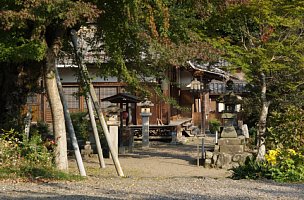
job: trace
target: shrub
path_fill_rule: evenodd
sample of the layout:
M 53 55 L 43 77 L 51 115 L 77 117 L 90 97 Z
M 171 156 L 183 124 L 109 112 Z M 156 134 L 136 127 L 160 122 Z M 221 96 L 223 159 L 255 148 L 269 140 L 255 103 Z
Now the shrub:
M 91 124 L 89 119 L 87 115 L 89 114 L 86 112 L 78 112 L 76 113 L 72 113 L 71 116 L 73 125 L 77 139 L 82 140 L 88 141 L 89 139 L 90 134 L 93 134 L 93 132 L 91 128 Z M 96 121 L 97 127 L 102 147 L 107 147 L 106 139 L 105 138 L 102 127 L 99 125 L 98 121 Z
M 282 182 L 289 181 L 304 181 L 304 151 L 300 151 L 296 152 L 295 150 L 291 149 L 278 149 L 274 150 L 270 150 L 265 156 L 268 165 L 268 169 L 271 174 L 272 179 L 278 181 Z
M 18 133 L 13 130 L 8 131 L 4 131 L 1 135 L 0 142 L 0 161 L 1 161 L 0 165 L 1 167 L 5 166 L 10 167 L 25 165 L 41 166 L 43 167 L 48 166 L 52 166 L 53 155 L 51 151 L 50 153 L 42 140 L 40 135 L 34 135 L 30 138 L 28 140 L 23 137 L 23 139 L 18 139 L 21 137 Z
M 82 177 L 65 173 L 56 169 L 53 163 L 54 157 L 52 150 L 53 148 L 54 142 L 50 140 L 44 141 L 41 136 L 37 134 L 37 132 L 32 135 L 29 139 L 25 138 L 25 135 L 18 133 L 12 129 L 9 131 L 1 130 L 0 139 L 0 178 L 27 178 L 31 180 L 42 179 L 70 180 L 81 180 Z
M 298 152 L 292 149 L 277 149 L 271 150 L 265 155 L 265 162 L 257 162 L 253 159 L 246 161 L 244 165 L 232 169 L 233 173 L 232 178 L 239 179 L 245 178 L 248 179 L 254 179 L 265 178 L 274 180 L 280 182 L 297 182 L 304 181 L 304 150 L 302 149 Z
M 16 178 L 18 177 L 34 179 L 38 178 L 57 179 L 71 180 L 80 179 L 76 176 L 67 174 L 63 172 L 56 170 L 53 163 L 54 157 L 53 153 L 46 147 L 46 143 L 42 140 L 41 136 L 37 134 L 32 135 L 29 139 L 27 139 L 17 132 L 12 129 L 9 131 L 2 130 L 0 141 L 0 178 Z
M 53 139 L 53 135 L 50 130 L 48 124 L 42 121 L 38 121 L 37 124 L 35 124 L 31 125 L 30 131 L 30 135 L 41 135 L 42 140 L 44 141 L 48 139 Z
M 300 148 L 304 146 L 304 110 L 300 108 L 293 106 L 287 106 L 283 111 L 277 112 L 272 112 L 269 121 L 269 126 L 267 136 L 267 146 L 269 149 L 273 149 L 277 147 L 291 149 L 299 150 Z
M 211 133 L 215 134 L 216 131 L 220 131 L 221 122 L 215 119 L 213 119 L 209 121 L 209 129 Z
M 239 165 L 241 166 L 232 169 L 233 172 L 232 177 L 234 179 L 255 179 L 268 178 L 267 167 L 265 163 L 263 162 L 258 162 L 254 159 L 256 158 L 247 158 L 247 159 L 244 164 L 245 165 Z
M 73 125 L 75 132 L 77 138 L 81 140 L 85 140 L 85 141 L 89 139 L 89 128 L 90 126 L 89 121 L 86 116 L 87 116 L 87 113 L 85 112 L 78 112 L 76 113 L 71 113 L 71 117 Z

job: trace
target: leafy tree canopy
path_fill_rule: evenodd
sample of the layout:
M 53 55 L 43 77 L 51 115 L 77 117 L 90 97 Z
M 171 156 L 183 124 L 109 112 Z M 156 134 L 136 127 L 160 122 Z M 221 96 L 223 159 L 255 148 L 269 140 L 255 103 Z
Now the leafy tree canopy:
M 53 1 L 43 0 L 26 0 L 22 1 L 16 0 L 17 1 L 3 0 L 0 4 L 1 9 L 0 16 L 1 23 L 0 28 L 0 62 L 24 62 L 31 60 L 40 61 L 44 59 L 47 46 L 57 37 L 56 32 L 59 28 L 63 32 L 66 28 L 70 28 L 76 25 L 80 22 L 86 22 L 87 20 L 91 20 L 100 13 L 94 5 L 81 1 L 77 1 L 57 0 Z
M 232 4 L 223 11 L 218 9 L 211 13 L 211 17 L 207 23 L 206 35 L 208 35 L 215 46 L 224 49 L 226 58 L 236 67 L 242 67 L 247 73 L 247 78 L 257 85 L 260 81 L 260 74 L 265 73 L 267 77 L 269 90 L 268 94 L 268 98 L 274 100 L 282 100 L 283 95 L 289 95 L 293 93 L 298 92 L 299 86 L 303 85 L 303 72 L 304 68 L 303 63 L 303 25 L 304 13 L 303 15 L 304 3 L 301 1 L 292 1 L 282 0 L 268 1 L 248 0 L 241 3 Z

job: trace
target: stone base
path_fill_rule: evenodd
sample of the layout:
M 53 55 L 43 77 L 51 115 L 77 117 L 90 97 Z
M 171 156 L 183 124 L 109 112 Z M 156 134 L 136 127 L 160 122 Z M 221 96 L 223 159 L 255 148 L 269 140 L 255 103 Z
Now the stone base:
M 218 140 L 218 144 L 219 146 L 228 145 L 244 145 L 245 143 L 245 139 L 243 138 L 239 138 L 239 137 L 237 138 L 221 138 Z
M 234 127 L 232 126 L 227 126 L 229 127 L 224 127 L 223 131 L 221 133 L 221 138 L 237 138 L 237 133 Z
M 220 147 L 220 152 L 223 153 L 227 153 L 231 154 L 242 153 L 244 152 L 244 145 L 223 145 L 221 146 Z
M 246 152 L 238 154 L 231 154 L 225 153 L 211 152 L 207 151 L 205 155 L 204 166 L 205 167 L 211 167 L 216 168 L 229 169 L 240 166 L 240 165 L 244 164 L 247 158 L 251 158 L 253 155 L 250 153 Z

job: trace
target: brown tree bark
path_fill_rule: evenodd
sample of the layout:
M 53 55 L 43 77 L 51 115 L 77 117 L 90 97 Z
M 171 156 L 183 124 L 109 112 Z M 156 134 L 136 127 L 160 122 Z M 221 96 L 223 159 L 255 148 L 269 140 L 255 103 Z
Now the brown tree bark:
M 61 101 L 56 81 L 55 70 L 56 65 L 55 61 L 58 48 L 56 44 L 52 46 L 47 49 L 46 62 L 46 67 L 44 73 L 44 78 L 47 93 L 52 115 L 53 123 L 53 131 L 55 138 L 56 145 L 55 150 L 55 162 L 57 169 L 67 171 L 68 169 L 67 148 L 66 131 L 64 115 L 63 107 Z

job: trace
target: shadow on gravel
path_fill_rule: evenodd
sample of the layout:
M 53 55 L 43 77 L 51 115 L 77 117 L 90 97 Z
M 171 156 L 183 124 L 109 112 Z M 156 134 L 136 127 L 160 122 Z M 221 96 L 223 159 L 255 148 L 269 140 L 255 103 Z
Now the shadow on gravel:
M 129 188 L 120 189 L 116 190 L 103 188 L 99 186 L 97 187 L 93 186 L 89 188 L 85 186 L 83 193 L 91 193 L 87 195 L 81 194 L 83 191 L 75 190 L 74 191 L 73 186 L 67 187 L 63 184 L 53 183 L 45 183 L 44 186 L 54 189 L 50 192 L 23 191 L 13 190 L 14 195 L 10 195 L 10 192 L 5 194 L 0 194 L 0 199 L 25 200 L 35 199 L 62 200 L 77 200 L 110 199 L 132 199 L 139 200 L 158 199 L 162 200 L 177 199 L 193 199 L 202 200 L 206 199 L 210 200 L 221 199 L 228 199 L 226 200 L 238 199 L 242 200 L 249 199 L 299 199 L 303 199 L 303 184 L 293 184 L 290 189 L 287 184 L 280 184 L 277 186 L 281 186 L 284 188 L 277 188 L 267 189 L 267 185 L 277 185 L 276 183 L 267 183 L 265 188 L 253 188 L 249 186 L 243 188 L 245 191 L 239 193 L 223 192 L 217 192 L 217 190 L 208 191 L 206 190 L 193 190 L 191 188 L 186 192 L 180 192 L 178 188 L 174 189 L 162 190 L 159 191 L 154 189 L 151 183 L 151 189 L 138 190 Z M 227 186 L 227 190 L 231 187 Z M 288 189 L 285 189 L 287 185 Z M 41 188 L 42 190 L 47 188 Z M 65 193 L 63 195 L 59 193 Z
M 193 145 L 160 145 L 158 146 L 154 146 L 146 150 L 139 149 L 135 149 L 134 152 L 139 154 L 140 155 L 145 156 L 156 157 L 169 158 L 180 159 L 184 160 L 189 161 L 190 164 L 194 164 L 194 162 L 196 158 L 197 157 L 193 156 L 197 154 L 197 147 Z
M 231 200 L 242 199 L 246 200 L 251 198 L 244 196 L 229 196 L 218 195 L 218 194 L 214 197 L 211 195 L 203 195 L 187 193 L 168 193 L 165 195 L 161 195 L 153 194 L 155 195 L 150 195 L 139 193 L 126 193 L 121 191 L 119 192 L 115 191 L 113 194 L 109 193 L 104 195 L 102 194 L 97 195 L 99 196 L 77 195 L 66 195 L 46 194 L 42 193 L 33 195 L 29 194 L 28 196 L 17 197 L 5 196 L 1 196 L 1 199 L 21 200 L 33 200 L 37 199 L 44 200 L 44 199 L 51 200 L 102 200 L 123 199 L 146 200 L 152 199 L 155 200 L 162 200 L 183 199 L 206 200 L 216 200 L 220 199 Z

